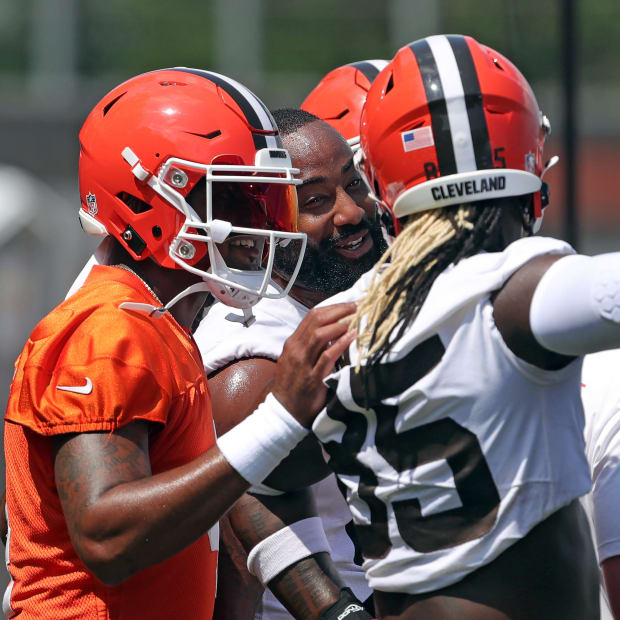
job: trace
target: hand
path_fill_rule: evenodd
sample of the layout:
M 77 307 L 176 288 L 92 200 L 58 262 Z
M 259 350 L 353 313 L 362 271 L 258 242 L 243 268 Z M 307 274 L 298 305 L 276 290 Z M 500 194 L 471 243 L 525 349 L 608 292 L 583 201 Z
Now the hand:
M 304 426 L 310 427 L 314 419 L 324 405 L 327 390 L 322 380 L 329 375 L 338 359 L 355 338 L 355 332 L 349 330 L 349 322 L 343 319 L 354 313 L 356 309 L 355 303 L 343 303 L 311 310 L 286 342 L 281 356 L 278 361 L 274 381 L 273 394 L 288 411 Z

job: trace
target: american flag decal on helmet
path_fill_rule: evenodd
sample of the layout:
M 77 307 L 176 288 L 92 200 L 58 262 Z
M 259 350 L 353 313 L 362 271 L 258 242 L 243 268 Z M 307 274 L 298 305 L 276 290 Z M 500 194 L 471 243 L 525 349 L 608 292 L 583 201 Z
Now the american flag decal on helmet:
M 430 126 L 427 126 L 403 132 L 401 134 L 404 152 L 408 152 L 419 149 L 429 147 L 434 145 L 432 130 Z

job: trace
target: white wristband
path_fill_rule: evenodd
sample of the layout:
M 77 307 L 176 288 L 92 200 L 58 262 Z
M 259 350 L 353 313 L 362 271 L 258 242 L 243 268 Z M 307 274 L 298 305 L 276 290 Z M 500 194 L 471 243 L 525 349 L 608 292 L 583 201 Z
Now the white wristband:
M 256 545 L 249 553 L 247 563 L 248 571 L 258 579 L 265 587 L 274 577 L 293 564 L 304 558 L 319 552 L 331 552 L 323 527 L 323 523 L 319 517 L 312 517 L 294 523 L 279 530 Z
M 269 393 L 263 403 L 248 417 L 217 440 L 218 447 L 233 468 L 245 479 L 254 485 L 259 485 L 272 471 L 309 432 L 290 415 L 273 394 Z

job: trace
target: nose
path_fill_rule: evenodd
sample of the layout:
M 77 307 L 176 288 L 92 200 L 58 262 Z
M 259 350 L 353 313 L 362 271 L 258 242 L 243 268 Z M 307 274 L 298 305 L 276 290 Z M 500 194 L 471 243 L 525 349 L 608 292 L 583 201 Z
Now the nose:
M 360 223 L 364 215 L 364 210 L 351 197 L 344 189 L 340 188 L 337 194 L 334 210 L 333 222 L 335 227 L 342 227 L 348 225 L 356 225 Z

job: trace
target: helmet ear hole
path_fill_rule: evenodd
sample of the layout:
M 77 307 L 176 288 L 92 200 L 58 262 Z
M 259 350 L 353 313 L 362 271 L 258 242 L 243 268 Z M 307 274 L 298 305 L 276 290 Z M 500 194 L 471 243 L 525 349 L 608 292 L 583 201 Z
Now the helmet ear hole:
M 133 213 L 138 214 L 147 212 L 151 210 L 152 206 L 144 201 L 124 191 L 117 194 L 117 198 L 119 198 Z

